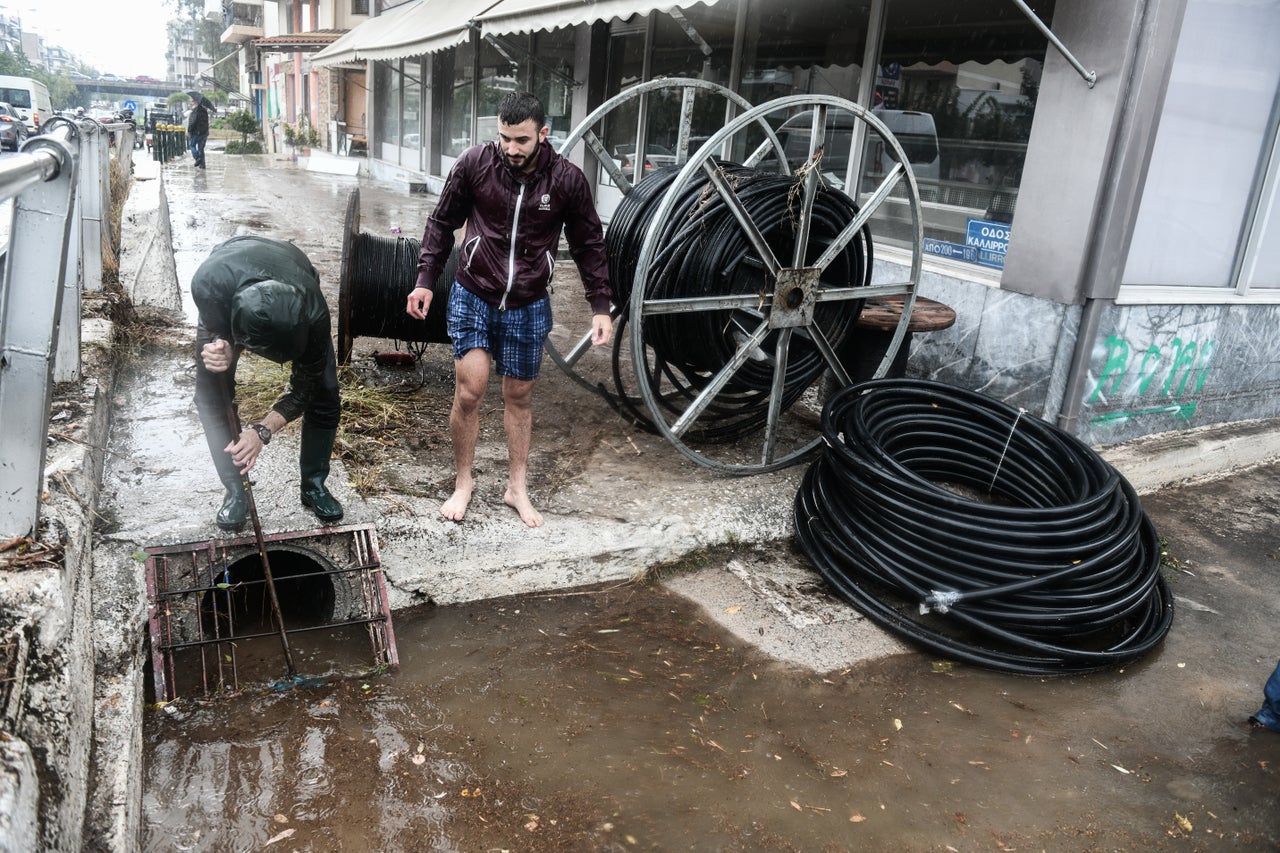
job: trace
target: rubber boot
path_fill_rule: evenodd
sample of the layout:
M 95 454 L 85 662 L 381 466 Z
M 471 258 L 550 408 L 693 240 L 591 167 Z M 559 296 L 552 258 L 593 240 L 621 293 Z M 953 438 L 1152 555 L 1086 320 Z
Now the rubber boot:
M 227 451 L 220 450 L 214 453 L 214 466 L 218 471 L 218 476 L 227 492 L 223 498 L 223 505 L 218 512 L 218 527 L 224 530 L 240 530 L 248 516 L 248 496 L 244 492 L 244 481 Z
M 310 428 L 303 425 L 299 457 L 301 477 L 301 504 L 310 508 L 322 522 L 329 524 L 340 521 L 344 514 L 343 508 L 326 487 L 325 482 L 330 471 L 330 458 L 337 430 Z

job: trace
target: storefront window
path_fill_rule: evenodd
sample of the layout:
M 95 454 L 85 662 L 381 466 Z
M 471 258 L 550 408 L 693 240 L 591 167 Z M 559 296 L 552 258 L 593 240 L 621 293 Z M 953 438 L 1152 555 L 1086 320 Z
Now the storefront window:
M 1251 192 L 1276 144 L 1273 119 L 1280 80 L 1280 20 L 1275 3 L 1244 3 L 1221 0 L 1188 0 L 1123 280 L 1124 285 L 1226 287 L 1275 287 L 1280 285 L 1280 220 L 1272 183 L 1269 196 L 1255 197 Z M 1237 269 L 1237 251 L 1241 245 L 1251 246 L 1246 269 Z M 1245 233 L 1250 220 L 1257 233 Z
M 401 76 L 398 63 L 375 63 L 375 94 L 377 121 L 376 128 L 378 142 L 384 144 L 398 145 L 400 138 L 400 86 Z
M 845 0 L 759 0 L 753 2 L 747 22 L 741 92 L 751 103 L 758 105 L 779 97 L 808 94 L 832 94 L 852 100 L 856 98 L 868 27 L 868 4 L 850 3 Z
M 442 94 L 442 109 L 445 121 L 442 151 L 445 156 L 456 157 L 472 144 L 471 132 L 474 46 L 470 41 L 453 49 L 453 71 L 452 86 L 437 87 L 436 91 Z
M 608 95 L 613 96 L 646 79 L 661 77 L 681 77 L 712 81 L 728 86 L 736 15 L 732 4 L 720 4 L 709 9 L 700 5 L 670 13 L 654 13 L 652 47 L 645 50 L 647 23 L 639 16 L 627 25 L 615 25 L 610 42 Z M 637 162 L 643 162 L 639 176 L 676 163 L 683 92 L 674 88 L 651 93 L 645 97 L 646 132 L 640 140 L 640 99 L 614 111 L 604 129 L 604 143 L 629 180 L 635 180 Z M 726 100 L 699 92 L 694 99 L 688 154 L 695 153 L 699 145 L 726 122 Z M 645 148 L 644 157 L 636 157 L 637 143 Z M 644 63 L 646 52 L 651 59 L 647 72 Z
M 564 139 L 572 129 L 571 105 L 573 94 L 574 68 L 574 33 L 572 29 L 564 29 L 553 32 L 541 32 L 536 34 L 532 52 L 537 61 L 533 64 L 531 90 L 543 102 L 547 116 L 547 125 L 550 129 L 549 138 L 553 146 L 559 147 L 559 140 Z
M 998 0 L 950 4 L 944 16 L 937 6 L 890 3 L 871 108 L 903 145 L 922 198 L 926 253 L 994 267 L 1002 266 L 1003 256 L 969 250 L 966 237 L 975 222 L 998 227 L 1012 222 L 1048 40 L 1014 4 Z M 871 138 L 864 153 L 862 192 L 871 192 L 894 163 L 890 149 Z M 887 204 L 871 228 L 881 240 L 904 243 L 911 237 L 902 205 Z M 1052 21 L 1053 2 L 1037 3 L 1036 12 L 1043 20 Z
M 480 78 L 477 90 L 478 117 L 475 143 L 480 144 L 497 139 L 498 129 L 497 113 L 500 102 L 507 94 L 525 88 L 519 79 L 519 65 L 514 56 L 509 56 L 487 41 L 481 41 L 480 46 Z
M 401 128 L 401 145 L 407 148 L 416 149 L 420 148 L 421 138 L 421 103 L 422 99 L 421 66 L 420 60 L 416 58 L 403 62 L 403 106 Z M 417 155 L 407 155 L 412 157 Z

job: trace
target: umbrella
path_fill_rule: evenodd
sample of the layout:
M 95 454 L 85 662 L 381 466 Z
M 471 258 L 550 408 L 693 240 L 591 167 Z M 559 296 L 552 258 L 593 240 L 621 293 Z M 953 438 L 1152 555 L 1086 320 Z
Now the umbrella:
M 198 91 L 190 90 L 185 93 L 193 100 L 194 104 L 202 106 L 211 111 L 216 111 L 215 105 L 204 95 Z

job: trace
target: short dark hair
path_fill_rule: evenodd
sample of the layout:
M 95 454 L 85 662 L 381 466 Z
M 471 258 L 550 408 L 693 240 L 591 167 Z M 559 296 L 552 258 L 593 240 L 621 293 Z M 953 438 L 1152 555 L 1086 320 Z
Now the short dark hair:
M 544 126 L 546 118 L 545 109 L 541 101 L 533 94 L 529 92 L 511 92 L 506 95 L 501 102 L 498 109 L 498 118 L 500 123 L 508 125 L 518 125 L 530 119 L 534 120 L 538 130 Z

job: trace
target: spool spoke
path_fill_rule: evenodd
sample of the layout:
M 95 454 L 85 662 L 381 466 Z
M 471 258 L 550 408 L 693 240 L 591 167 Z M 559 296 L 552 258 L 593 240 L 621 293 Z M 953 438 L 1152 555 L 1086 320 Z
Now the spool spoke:
M 806 330 L 810 339 L 815 345 L 840 384 L 844 386 L 851 384 L 851 379 L 844 365 L 840 360 L 826 335 L 818 325 L 814 324 Z
M 807 171 L 803 180 L 803 192 L 801 205 L 797 223 L 792 262 L 792 266 L 797 268 L 806 266 L 805 260 L 807 255 L 812 219 L 813 208 L 820 178 L 816 168 Z
M 679 118 L 676 153 L 676 164 L 682 166 L 687 162 L 689 145 L 692 132 L 692 115 L 696 90 L 687 88 L 682 91 L 681 111 Z
M 688 429 L 702 414 L 719 393 L 760 346 L 770 331 L 767 323 L 762 323 L 748 338 L 740 342 L 733 356 L 697 396 L 671 427 L 671 432 L 678 437 L 683 435 Z
M 767 417 L 766 432 L 761 462 L 766 465 L 772 462 L 775 454 L 778 428 L 785 388 L 785 382 L 791 337 L 794 329 L 786 327 L 780 331 L 775 347 L 775 361 Z
M 593 131 L 589 130 L 583 134 L 583 140 L 595 156 L 597 160 L 612 180 L 624 194 L 628 194 L 633 188 L 631 184 L 626 178 L 620 168 L 609 154 L 599 137 Z
M 901 163 L 896 163 L 894 167 L 877 188 L 866 204 L 831 243 L 813 265 L 825 269 L 843 250 L 887 198 L 904 175 L 904 168 Z
M 725 180 L 722 172 L 709 161 L 703 161 L 702 166 L 704 171 L 760 257 L 769 275 L 776 280 L 781 270 L 781 265 L 773 251 L 768 245 L 759 229 L 743 206 L 740 200 Z
M 835 302 L 856 299 L 868 299 L 894 295 L 903 295 L 912 291 L 912 287 L 908 284 L 896 284 L 889 284 L 858 287 L 843 287 L 823 288 L 816 291 L 814 295 L 816 303 Z
M 727 309 L 758 310 L 767 305 L 772 297 L 758 294 L 727 294 L 722 296 L 651 299 L 644 300 L 645 313 L 651 315 L 677 314 L 706 311 L 715 311 Z

